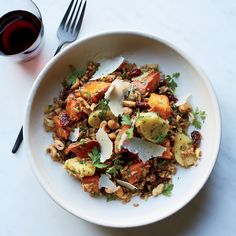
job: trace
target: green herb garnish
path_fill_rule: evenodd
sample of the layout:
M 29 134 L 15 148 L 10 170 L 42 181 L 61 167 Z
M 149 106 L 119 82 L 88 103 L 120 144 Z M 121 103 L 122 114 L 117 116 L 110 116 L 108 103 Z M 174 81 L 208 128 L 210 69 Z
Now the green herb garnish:
M 129 128 L 126 132 L 128 139 L 132 139 L 133 137 L 134 130 L 134 126 L 133 126 Z
M 128 114 L 124 114 L 123 116 L 122 114 L 121 120 L 121 124 L 124 125 L 132 125 L 130 117 Z
M 140 112 L 138 109 L 137 115 L 134 121 L 135 122 L 131 122 L 130 120 L 131 126 L 126 132 L 128 139 L 132 139 L 133 138 L 134 130 L 135 123 L 140 119 Z
M 165 187 L 162 193 L 163 195 L 167 196 L 171 196 L 172 191 L 174 186 L 173 184 L 165 183 Z
M 154 138 L 157 144 L 158 143 L 162 143 L 164 140 L 166 136 L 165 134 L 161 134 L 159 135 Z
M 121 163 L 122 165 L 124 162 L 124 161 L 119 159 L 115 159 L 113 163 L 113 167 L 112 165 L 109 169 L 108 167 L 107 173 L 112 174 L 110 175 L 116 176 L 119 172 L 119 171 L 122 167 Z
M 172 92 L 174 92 L 177 86 L 177 84 L 174 79 L 177 79 L 180 75 L 180 73 L 176 72 L 176 73 L 171 74 L 173 75 L 167 75 L 165 79 L 168 83 L 168 87 L 170 88 Z
M 68 76 L 67 81 L 67 85 L 70 86 L 71 86 L 76 82 L 77 78 L 79 78 L 83 76 L 84 74 L 84 70 L 80 69 L 78 69 L 74 71 Z
M 199 110 L 199 109 L 197 106 L 196 109 L 189 114 L 192 116 L 192 120 L 191 123 L 195 128 L 200 129 L 201 129 L 202 123 L 204 123 L 204 122 L 206 118 L 206 112 L 204 111 Z
M 101 163 L 100 158 L 100 153 L 99 151 L 95 146 L 92 150 L 92 152 L 90 152 L 89 151 L 88 156 L 91 158 L 93 166 L 98 167 L 96 168 L 102 169 L 107 167 L 107 165 L 103 163 Z
M 107 112 L 108 109 L 109 111 L 109 105 L 108 107 L 109 100 L 107 99 L 101 99 L 98 104 L 97 108 L 101 110 L 101 111 L 98 116 L 99 116 L 99 117 L 102 121 L 105 117 Z
M 107 196 L 107 202 L 111 201 L 116 200 L 116 196 L 111 194 L 110 194 L 108 195 Z

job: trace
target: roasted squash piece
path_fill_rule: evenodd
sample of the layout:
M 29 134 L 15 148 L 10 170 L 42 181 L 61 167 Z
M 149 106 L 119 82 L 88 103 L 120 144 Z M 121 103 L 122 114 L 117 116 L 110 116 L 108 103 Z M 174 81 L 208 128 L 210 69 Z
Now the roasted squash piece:
M 174 151 L 174 155 L 177 162 L 182 166 L 187 168 L 188 167 L 193 165 L 197 163 L 198 158 L 196 156 L 191 138 L 186 135 L 182 133 L 177 133 L 176 137 L 175 138 Z
M 88 123 L 91 127 L 98 128 L 99 128 L 101 122 L 104 120 L 108 121 L 112 119 L 115 119 L 115 117 L 113 113 L 109 110 L 105 111 L 99 109 L 99 110 L 94 111 L 90 114 L 88 119 Z
M 84 111 L 80 110 L 80 105 L 78 101 L 75 97 L 69 96 L 68 97 L 66 101 L 66 112 L 70 119 L 70 120 L 74 121 L 78 121 L 77 122 L 81 120 L 86 114 Z
M 79 158 L 78 157 L 74 157 L 74 158 L 69 159 L 65 162 L 64 167 L 68 172 L 77 178 L 80 179 L 87 176 L 93 176 L 95 174 L 96 168 L 96 167 L 91 164 L 93 163 L 85 162 L 81 163 Z
M 62 126 L 64 125 L 62 124 L 59 116 L 54 116 L 53 119 L 54 125 L 54 129 L 56 134 L 58 138 L 61 138 L 68 139 L 69 135 L 70 135 L 70 131 L 66 128 Z
M 136 88 L 142 93 L 150 92 L 154 92 L 157 88 L 159 84 L 160 78 L 160 73 L 155 71 L 148 71 L 150 72 L 145 72 L 145 73 L 137 77 L 134 77 L 132 80 L 131 86 L 135 87 Z
M 161 144 L 166 136 L 169 130 L 169 122 L 163 119 L 154 112 L 150 112 L 144 113 L 145 112 L 141 113 L 140 114 L 140 118 L 137 120 L 136 125 L 138 132 L 146 139 L 151 142 L 155 143 L 159 143 Z
M 78 97 L 81 96 L 86 100 L 91 99 L 92 102 L 96 103 L 101 99 L 103 98 L 105 94 L 109 87 L 110 87 L 111 83 L 100 81 L 91 81 L 86 84 L 78 91 L 77 91 L 75 95 Z
M 155 93 L 152 93 L 150 96 L 148 103 L 151 108 L 150 111 L 152 111 L 156 112 L 164 119 L 168 119 L 170 116 L 172 112 L 172 110 L 169 101 L 168 97 L 165 95 L 159 95 Z
M 65 150 L 65 155 L 69 154 L 69 152 L 70 152 L 74 153 L 77 157 L 82 159 L 83 158 L 87 157 L 89 152 L 92 152 L 93 148 L 101 149 L 100 148 L 100 146 L 98 142 L 94 140 L 90 140 L 83 143 L 79 142 L 78 142 L 70 144 Z
M 88 192 L 92 194 L 100 192 L 99 191 L 99 176 L 100 175 L 96 174 L 92 176 L 84 177 L 82 180 L 82 185 L 85 192 Z

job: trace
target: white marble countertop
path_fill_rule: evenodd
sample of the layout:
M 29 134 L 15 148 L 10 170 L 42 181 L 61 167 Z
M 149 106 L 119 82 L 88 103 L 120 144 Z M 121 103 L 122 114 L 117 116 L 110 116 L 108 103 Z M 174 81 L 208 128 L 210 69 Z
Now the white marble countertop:
M 83 236 L 92 235 L 189 235 L 236 235 L 235 215 L 236 211 L 236 161 L 235 157 L 236 149 L 235 141 L 236 128 L 234 114 L 236 107 L 235 103 L 236 73 L 235 59 L 236 55 L 236 1 L 204 0 L 193 1 L 185 0 L 172 1 L 160 0 L 127 0 L 89 0 L 82 28 L 79 37 L 96 33 L 100 31 L 115 29 L 129 29 L 142 31 L 154 34 L 174 44 L 181 49 L 202 67 L 210 79 L 218 97 L 222 116 L 222 141 L 217 163 L 207 183 L 196 197 L 183 209 L 168 218 L 157 223 L 142 227 L 130 229 L 117 229 L 107 228 L 88 223 L 73 216 L 54 203 L 41 187 L 32 173 L 23 145 L 15 155 L 11 154 L 11 149 L 23 120 L 24 111 L 28 94 L 37 75 L 41 69 L 53 55 L 58 43 L 55 32 L 70 0 L 35 0 L 42 13 L 45 26 L 45 43 L 41 55 L 29 62 L 22 64 L 8 61 L 0 57 L 1 102 L 0 107 L 1 114 L 0 131 L 1 142 L 0 155 L 1 162 L 0 167 L 0 232 L 1 236 L 12 235 L 23 236 L 34 235 L 79 235 Z

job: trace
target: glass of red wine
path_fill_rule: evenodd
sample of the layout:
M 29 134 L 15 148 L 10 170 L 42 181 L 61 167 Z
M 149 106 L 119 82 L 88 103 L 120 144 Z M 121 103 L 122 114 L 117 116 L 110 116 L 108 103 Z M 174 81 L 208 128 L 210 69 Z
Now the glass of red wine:
M 0 11 L 0 56 L 5 56 L 10 58 L 16 61 L 25 61 L 31 59 L 39 53 L 41 47 L 42 39 L 44 31 L 41 14 L 38 8 L 33 1 L 29 0 L 9 0 L 1 4 Z

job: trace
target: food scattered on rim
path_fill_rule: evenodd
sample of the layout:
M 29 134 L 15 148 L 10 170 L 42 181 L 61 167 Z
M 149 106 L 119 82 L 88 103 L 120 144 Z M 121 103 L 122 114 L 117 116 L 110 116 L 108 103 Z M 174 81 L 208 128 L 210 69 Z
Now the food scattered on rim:
M 122 56 L 111 59 L 103 59 L 100 64 L 95 62 L 89 62 L 85 71 L 79 69 L 75 70 L 62 82 L 63 88 L 58 97 L 53 99 L 53 103 L 45 107 L 44 124 L 45 130 L 52 133 L 54 143 L 48 146 L 47 151 L 54 161 L 61 162 L 68 173 L 80 181 L 84 190 L 92 196 L 106 195 L 108 201 L 119 199 L 124 202 L 128 202 L 133 197 L 137 195 L 144 199 L 162 194 L 170 197 L 173 188 L 172 177 L 176 172 L 177 165 L 187 168 L 198 164 L 201 154 L 200 146 L 202 137 L 199 131 L 206 117 L 206 113 L 197 107 L 193 109 L 186 96 L 178 102 L 175 91 L 180 73 L 175 73 L 167 75 L 160 71 L 157 64 L 138 66 L 127 61 Z M 196 127 L 189 136 L 188 134 L 189 126 Z M 136 208 L 140 204 L 133 204 Z

